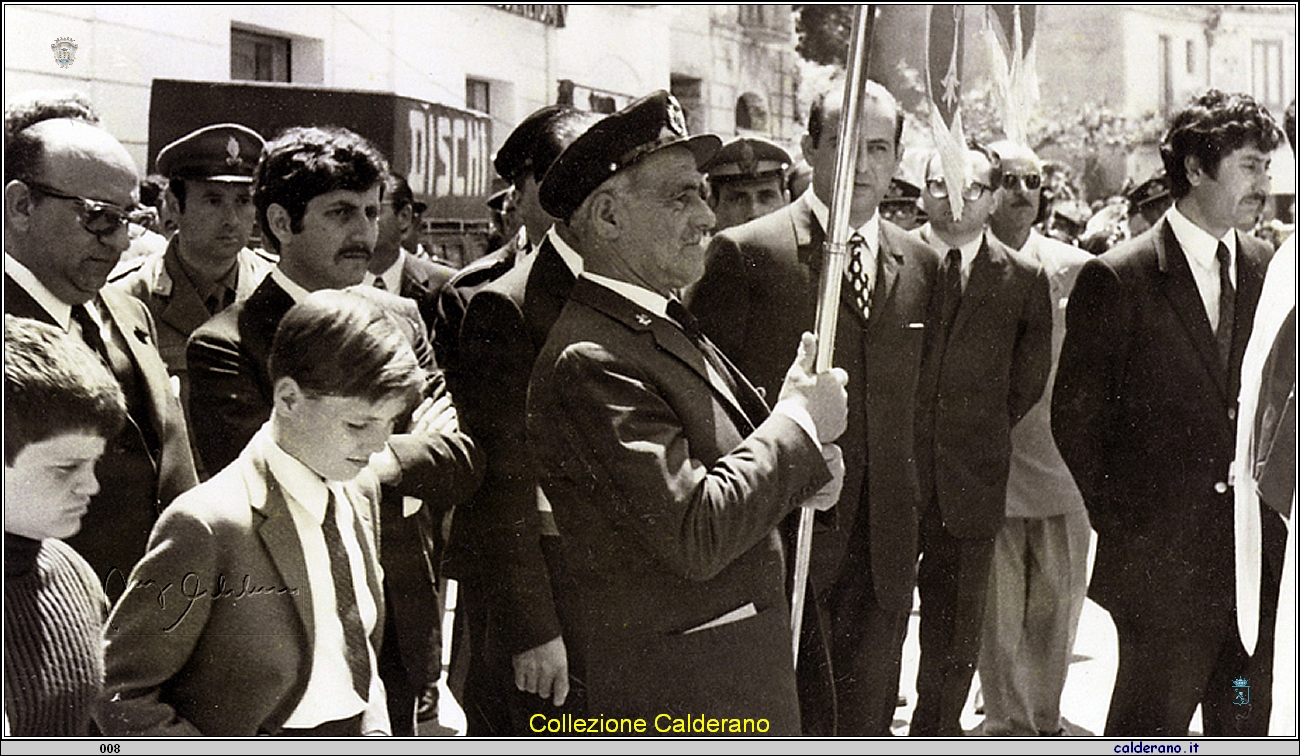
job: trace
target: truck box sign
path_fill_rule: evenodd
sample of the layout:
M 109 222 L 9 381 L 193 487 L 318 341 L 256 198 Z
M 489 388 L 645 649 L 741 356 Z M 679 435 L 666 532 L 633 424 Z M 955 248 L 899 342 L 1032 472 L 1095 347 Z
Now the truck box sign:
M 475 220 L 487 217 L 485 202 L 494 175 L 491 163 L 491 117 L 464 109 L 376 91 L 348 90 L 299 85 L 240 82 L 214 82 L 155 79 L 152 84 L 149 127 L 148 163 L 151 171 L 160 148 L 194 130 L 214 123 L 235 122 L 252 128 L 269 140 L 289 126 L 333 125 L 351 129 L 371 141 L 388 159 L 394 172 L 405 174 L 417 198 L 430 206 L 424 217 Z

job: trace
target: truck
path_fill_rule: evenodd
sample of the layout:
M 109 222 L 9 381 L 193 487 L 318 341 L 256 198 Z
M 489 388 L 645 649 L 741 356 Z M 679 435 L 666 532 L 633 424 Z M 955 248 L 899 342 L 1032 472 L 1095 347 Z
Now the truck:
M 338 126 L 352 130 L 372 142 L 388 159 L 392 171 L 406 176 L 418 201 L 428 205 L 421 223 L 421 242 L 432 255 L 459 268 L 486 253 L 491 229 L 487 204 L 495 174 L 491 163 L 492 123 L 490 116 L 470 110 L 380 91 L 340 89 L 298 84 L 154 79 L 151 84 L 147 164 L 151 169 L 162 147 L 198 128 L 217 123 L 235 122 L 255 130 L 268 140 L 291 126 Z

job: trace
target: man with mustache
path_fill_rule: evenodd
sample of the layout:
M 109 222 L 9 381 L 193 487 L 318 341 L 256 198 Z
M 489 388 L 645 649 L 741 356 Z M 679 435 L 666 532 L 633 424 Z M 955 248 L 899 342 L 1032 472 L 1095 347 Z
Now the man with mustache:
M 1174 205 L 1153 228 L 1083 266 L 1072 294 L 1052 402 L 1052 433 L 1083 497 L 1098 543 L 1089 596 L 1110 613 L 1117 631 L 1119 664 L 1104 734 L 1111 736 L 1184 736 L 1199 704 L 1206 736 L 1266 736 L 1271 705 L 1272 631 L 1286 527 L 1272 508 L 1261 508 L 1263 565 L 1259 643 L 1252 657 L 1244 650 L 1235 622 L 1233 487 L 1228 474 L 1234 455 L 1239 375 L 1269 255 L 1267 245 L 1235 230 L 1258 215 L 1269 187 L 1269 159 L 1282 133 L 1264 108 L 1248 96 L 1210 90 L 1172 117 L 1160 149 Z M 1250 701 L 1238 700 L 1240 678 L 1248 680 Z
M 1048 388 L 1011 432 L 1011 452 L 1006 501 L 1006 521 L 995 537 L 979 663 L 986 715 L 982 729 L 985 736 L 1061 734 L 1060 702 L 1076 627 L 1084 601 L 1090 530 L 1082 498 L 1052 438 L 1050 424 L 1050 376 Z M 1002 242 L 1039 265 L 1047 276 L 1051 295 L 1053 368 L 1065 333 L 1065 306 L 1080 269 L 1093 256 L 1080 248 L 1042 236 L 1032 226 L 1039 214 L 1042 189 L 1042 163 L 1034 152 L 1023 145 L 1003 140 L 990 146 L 1001 162 L 1001 181 L 994 198 L 998 205 L 989 218 L 989 229 Z

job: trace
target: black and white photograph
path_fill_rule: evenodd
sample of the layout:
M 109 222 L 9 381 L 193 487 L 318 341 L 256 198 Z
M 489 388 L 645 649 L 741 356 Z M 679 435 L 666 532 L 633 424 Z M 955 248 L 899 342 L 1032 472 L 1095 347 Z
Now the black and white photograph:
M 579 752 L 660 750 L 666 737 L 739 752 L 776 737 L 830 750 L 852 742 L 887 753 L 1071 751 L 1085 743 L 1121 754 L 1297 751 L 1296 417 L 1296 3 L 1241 5 L 640 5 L 4 4 L 4 751 L 162 754 L 197 736 L 199 752 L 300 753 L 318 738 L 364 752 L 491 751 L 530 738 Z

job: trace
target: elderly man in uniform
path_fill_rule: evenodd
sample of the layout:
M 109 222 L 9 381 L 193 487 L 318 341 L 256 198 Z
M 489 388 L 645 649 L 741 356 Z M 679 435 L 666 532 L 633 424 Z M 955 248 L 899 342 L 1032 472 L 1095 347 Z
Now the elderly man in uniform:
M 143 303 L 104 284 L 129 242 L 127 226 L 136 203 L 138 175 L 130 155 L 113 136 L 87 121 L 62 116 L 67 110 L 52 109 L 46 118 L 35 104 L 18 124 L 6 113 L 4 237 L 5 257 L 4 312 L 56 325 L 84 340 L 109 366 L 126 394 L 128 420 L 95 467 L 101 490 L 91 500 L 79 533 L 67 541 L 94 567 L 100 579 L 106 581 L 110 600 L 121 593 L 125 576 L 144 553 L 148 535 L 161 509 L 198 482 L 183 415 L 158 352 L 154 323 Z
M 269 255 L 246 248 L 256 217 L 251 195 L 253 172 L 265 143 L 259 134 L 241 125 L 231 123 L 203 127 L 165 146 L 156 157 L 157 172 L 168 179 L 166 202 L 179 229 L 162 254 L 137 258 L 119 267 L 109 276 L 109 283 L 146 303 L 159 330 L 159 350 L 170 374 L 178 380 L 181 391 L 188 390 L 188 380 L 185 351 L 188 338 L 195 329 L 237 300 L 247 299 L 275 263 Z
M 1062 735 L 1060 704 L 1076 627 L 1084 601 L 1090 530 L 1083 501 L 1050 433 L 1051 376 L 1046 391 L 1011 431 L 1011 467 L 1007 481 L 1006 522 L 995 537 L 979 664 L 986 716 L 982 728 L 984 735 Z M 1041 236 L 1032 226 L 1040 211 L 1042 164 L 1034 152 L 1023 145 L 1005 141 L 990 146 L 1001 162 L 1001 179 L 989 225 L 997 239 L 1040 265 L 1049 280 L 1052 310 L 1052 373 L 1065 333 L 1065 306 L 1080 268 L 1093 256 L 1081 249 Z
M 541 200 L 565 242 L 583 255 L 584 269 L 535 364 L 528 392 L 528 438 L 545 495 L 553 508 L 570 584 L 557 604 L 568 643 L 578 648 L 582 666 L 569 672 L 584 682 L 590 715 L 653 719 L 656 731 L 671 730 L 671 720 L 702 716 L 721 722 L 721 732 L 741 732 L 747 722 L 769 734 L 798 735 L 800 727 L 784 581 L 784 555 L 776 525 L 799 505 L 828 506 L 837 499 L 844 466 L 833 441 L 845 428 L 844 371 L 814 373 L 816 338 L 806 333 L 771 411 L 747 380 L 703 334 L 673 292 L 693 282 L 704 270 L 703 240 L 715 219 L 702 197 L 700 166 L 720 147 L 715 135 L 687 137 L 682 108 L 662 90 L 599 122 L 571 144 L 543 180 Z
M 788 204 L 790 199 L 785 186 L 786 173 L 792 162 L 788 153 L 778 145 L 759 137 L 740 137 L 727 143 L 702 168 L 708 179 L 710 190 L 709 204 L 716 217 L 715 231 L 721 231 L 765 215 Z

